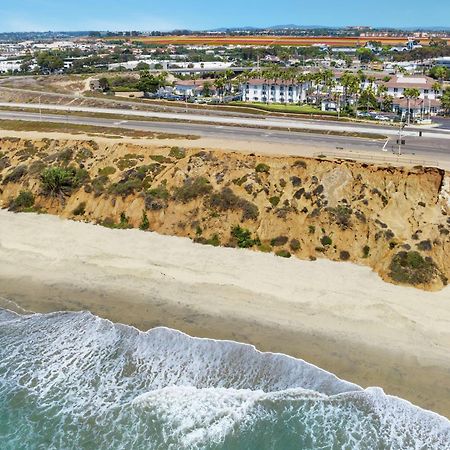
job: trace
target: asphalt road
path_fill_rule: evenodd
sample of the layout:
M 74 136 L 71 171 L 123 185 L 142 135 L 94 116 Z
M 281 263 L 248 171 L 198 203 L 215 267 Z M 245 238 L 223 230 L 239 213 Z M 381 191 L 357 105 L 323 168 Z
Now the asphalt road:
M 267 142 L 283 144 L 294 144 L 309 145 L 313 147 L 328 148 L 334 151 L 380 152 L 380 157 L 387 154 L 380 151 L 385 142 L 378 140 L 320 134 L 252 128 L 241 126 L 175 122 L 131 120 L 122 120 L 106 118 L 85 117 L 67 114 L 63 115 L 39 113 L 8 111 L 0 111 L 0 119 L 11 120 L 39 121 L 75 124 L 128 129 L 177 134 L 182 135 L 193 135 L 217 139 L 259 142 Z M 418 157 L 427 161 L 450 162 L 450 140 L 436 137 L 416 137 L 406 137 L 406 145 L 402 147 L 402 154 Z M 386 147 L 388 152 L 396 152 L 398 147 L 395 143 L 396 137 L 390 139 Z
M 40 105 L 25 103 L 14 103 L 0 102 L 0 107 L 27 109 L 34 109 L 38 107 L 42 110 L 59 111 L 67 113 L 74 112 L 87 112 L 91 113 L 125 115 L 129 117 L 144 117 L 153 119 L 191 121 L 213 124 L 279 128 L 289 130 L 299 130 L 303 129 L 316 130 L 320 132 L 327 131 L 365 133 L 374 133 L 393 137 L 398 135 L 398 129 L 391 126 L 378 126 L 362 124 L 329 122 L 325 121 L 299 120 L 289 118 L 257 117 L 227 117 L 216 115 L 205 115 L 192 112 L 170 112 L 117 109 L 112 110 L 107 108 L 45 104 Z M 412 137 L 419 136 L 419 130 L 424 138 L 445 139 L 450 140 L 450 131 L 413 127 L 403 130 L 403 135 Z

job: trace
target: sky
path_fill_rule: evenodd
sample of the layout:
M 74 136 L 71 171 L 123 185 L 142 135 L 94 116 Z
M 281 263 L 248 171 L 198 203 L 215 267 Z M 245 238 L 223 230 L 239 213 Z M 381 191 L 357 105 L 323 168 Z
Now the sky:
M 153 30 L 168 31 L 174 29 L 188 29 L 203 30 L 224 27 L 249 26 L 261 27 L 282 24 L 340 26 L 354 25 L 408 27 L 450 27 L 450 0 L 435 0 L 425 3 L 421 0 L 381 0 L 371 2 L 360 0 L 276 0 L 166 0 L 0 0 L 0 32 L 21 31 L 39 31 L 134 30 L 149 31 Z

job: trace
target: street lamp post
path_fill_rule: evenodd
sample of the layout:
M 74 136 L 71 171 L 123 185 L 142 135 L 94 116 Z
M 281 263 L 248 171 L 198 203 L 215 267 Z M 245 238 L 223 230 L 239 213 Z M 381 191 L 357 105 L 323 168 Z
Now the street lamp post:
M 406 123 L 403 124 L 400 120 L 399 134 L 398 143 L 398 155 L 401 156 L 401 152 L 402 138 L 402 132 L 406 125 Z

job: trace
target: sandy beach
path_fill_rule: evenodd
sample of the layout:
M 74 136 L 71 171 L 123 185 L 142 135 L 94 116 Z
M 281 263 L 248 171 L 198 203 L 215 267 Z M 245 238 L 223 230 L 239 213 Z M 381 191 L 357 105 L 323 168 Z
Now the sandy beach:
M 303 359 L 361 386 L 381 386 L 388 393 L 407 399 L 420 406 L 450 417 L 450 288 L 434 293 L 387 284 L 367 267 L 321 260 L 314 262 L 280 258 L 273 255 L 242 250 L 198 245 L 187 239 L 165 236 L 133 230 L 113 230 L 94 225 L 62 220 L 53 216 L 29 214 L 15 214 L 2 210 L 0 216 L 0 306 L 16 310 L 15 304 L 28 311 L 43 312 L 67 310 L 86 310 L 115 322 L 126 323 L 144 330 L 160 325 L 175 328 L 195 336 L 234 340 L 254 344 L 259 350 L 285 353 Z

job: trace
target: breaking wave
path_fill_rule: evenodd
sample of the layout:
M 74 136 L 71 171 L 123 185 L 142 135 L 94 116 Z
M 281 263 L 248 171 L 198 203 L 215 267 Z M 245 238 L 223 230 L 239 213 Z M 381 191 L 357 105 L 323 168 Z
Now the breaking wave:
M 450 421 L 436 414 L 417 408 L 406 401 L 387 395 L 379 388 L 363 389 L 303 361 L 279 354 L 261 353 L 251 346 L 234 342 L 192 338 L 176 330 L 156 328 L 144 333 L 125 325 L 115 324 L 86 312 L 19 315 L 7 310 L 0 310 L 0 448 L 7 449 L 281 449 L 450 449 Z

